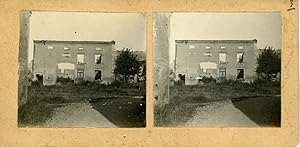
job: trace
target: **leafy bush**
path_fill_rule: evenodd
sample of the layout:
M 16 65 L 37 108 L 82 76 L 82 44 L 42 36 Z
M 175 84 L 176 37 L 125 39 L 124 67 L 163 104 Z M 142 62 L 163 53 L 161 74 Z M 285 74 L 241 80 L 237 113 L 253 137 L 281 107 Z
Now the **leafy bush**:
M 266 81 L 271 81 L 272 79 L 272 78 L 276 77 L 277 74 L 280 73 L 281 69 L 281 54 L 280 49 L 275 49 L 271 47 L 265 47 L 257 59 L 257 64 L 256 71 L 259 77 L 260 78 L 265 80 Z
M 117 57 L 115 63 L 116 66 L 114 70 L 114 74 L 117 76 L 118 75 L 122 75 L 124 84 L 125 83 L 129 83 L 129 79 L 135 75 L 140 73 L 141 67 L 143 63 L 139 62 L 137 58 L 137 57 L 132 50 L 128 48 L 124 48 L 121 52 Z
M 185 84 L 184 80 L 179 80 L 174 82 L 174 86 L 181 86 Z
M 215 84 L 216 80 L 216 79 L 208 77 L 203 77 L 202 80 L 204 83 L 209 83 L 214 82 Z
M 57 80 L 57 82 L 66 83 L 73 83 L 74 81 L 72 79 L 68 78 L 62 78 L 58 77 Z

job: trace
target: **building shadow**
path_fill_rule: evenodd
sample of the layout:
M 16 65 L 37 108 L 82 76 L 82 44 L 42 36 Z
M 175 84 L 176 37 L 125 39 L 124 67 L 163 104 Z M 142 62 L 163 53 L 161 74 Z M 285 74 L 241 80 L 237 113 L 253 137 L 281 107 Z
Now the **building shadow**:
M 281 97 L 276 96 L 272 97 L 254 97 L 240 98 L 232 100 L 233 105 L 240 110 L 252 120 L 260 126 L 265 127 L 280 127 L 281 125 Z
M 95 101 L 91 101 L 92 107 L 99 112 L 110 121 L 118 127 L 123 128 L 125 128 L 146 127 L 146 110 L 145 99 L 133 98 L 102 98 Z

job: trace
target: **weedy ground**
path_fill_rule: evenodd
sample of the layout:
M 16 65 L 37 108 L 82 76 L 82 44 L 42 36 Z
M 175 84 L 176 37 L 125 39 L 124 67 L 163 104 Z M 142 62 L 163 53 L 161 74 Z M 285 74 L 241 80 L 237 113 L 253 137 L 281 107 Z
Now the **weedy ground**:
M 244 83 L 236 81 L 226 81 L 222 83 L 209 82 L 202 85 L 186 86 L 182 81 L 177 83 L 170 87 L 170 103 L 166 105 L 158 107 L 155 107 L 154 116 L 154 122 L 155 126 L 180 126 L 187 122 L 191 118 L 192 118 L 197 108 L 205 105 L 211 102 L 226 100 L 231 100 L 237 108 L 250 115 L 256 118 L 261 124 L 265 124 L 269 122 L 273 122 L 278 120 L 278 116 L 271 116 L 275 113 L 280 115 L 280 99 L 270 99 L 270 97 L 280 97 L 280 83 L 276 82 L 264 82 Z M 257 116 L 253 115 L 254 110 L 261 110 Z M 253 98 L 257 99 L 253 101 L 241 101 L 243 100 L 250 99 Z M 263 120 L 259 120 L 260 116 Z
M 65 81 L 61 83 L 53 86 L 43 86 L 40 82 L 32 83 L 28 88 L 28 93 L 27 97 L 28 99 L 27 103 L 18 109 L 18 124 L 20 127 L 25 126 L 34 126 L 43 124 L 47 119 L 51 118 L 54 109 L 68 103 L 77 103 L 90 100 L 91 99 L 99 99 L 107 97 L 118 97 L 145 96 L 145 84 L 139 83 L 134 84 L 130 84 L 114 83 L 110 85 L 104 85 L 93 82 L 85 82 L 81 84 L 76 85 L 69 81 Z M 126 99 L 117 99 L 120 101 L 126 101 Z

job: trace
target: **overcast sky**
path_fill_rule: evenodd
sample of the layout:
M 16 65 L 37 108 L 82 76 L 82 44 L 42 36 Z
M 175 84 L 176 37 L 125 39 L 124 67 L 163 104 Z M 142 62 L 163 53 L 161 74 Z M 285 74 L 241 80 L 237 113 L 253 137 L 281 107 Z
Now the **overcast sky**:
M 170 20 L 171 25 L 170 32 L 170 62 L 174 61 L 175 55 L 175 40 L 181 40 L 179 39 L 188 40 L 230 40 L 234 39 L 238 40 L 253 39 L 258 39 L 257 48 L 263 48 L 266 46 L 271 46 L 275 48 L 281 48 L 281 17 L 280 13 L 172 13 Z
M 115 47 L 119 50 L 123 48 L 130 48 L 133 50 L 146 51 L 146 20 L 144 15 L 137 13 L 100 13 L 78 12 L 39 12 L 33 11 L 30 21 L 29 56 L 29 61 L 31 61 L 33 57 L 33 40 L 66 40 L 95 41 L 110 41 L 114 40 L 116 43 Z

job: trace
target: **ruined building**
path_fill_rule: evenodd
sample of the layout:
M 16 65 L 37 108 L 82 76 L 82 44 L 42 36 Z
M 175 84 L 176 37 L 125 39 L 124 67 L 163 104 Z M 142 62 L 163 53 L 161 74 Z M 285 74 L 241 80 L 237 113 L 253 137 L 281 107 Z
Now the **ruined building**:
M 43 85 L 52 85 L 56 84 L 58 78 L 68 78 L 74 80 L 75 82 L 88 81 L 98 81 L 106 83 L 110 83 L 112 81 L 113 73 L 113 54 L 115 42 L 113 41 L 109 42 L 97 41 L 66 41 L 44 40 L 34 40 L 34 50 L 33 65 L 32 69 L 35 79 L 43 79 Z
M 220 81 L 228 79 L 235 80 L 252 81 L 256 75 L 255 71 L 256 65 L 256 59 L 258 51 L 257 48 L 257 40 L 252 40 L 176 40 L 175 62 L 174 69 L 178 79 L 184 77 L 186 85 L 194 85 L 198 83 L 204 77 L 216 79 L 216 81 Z

